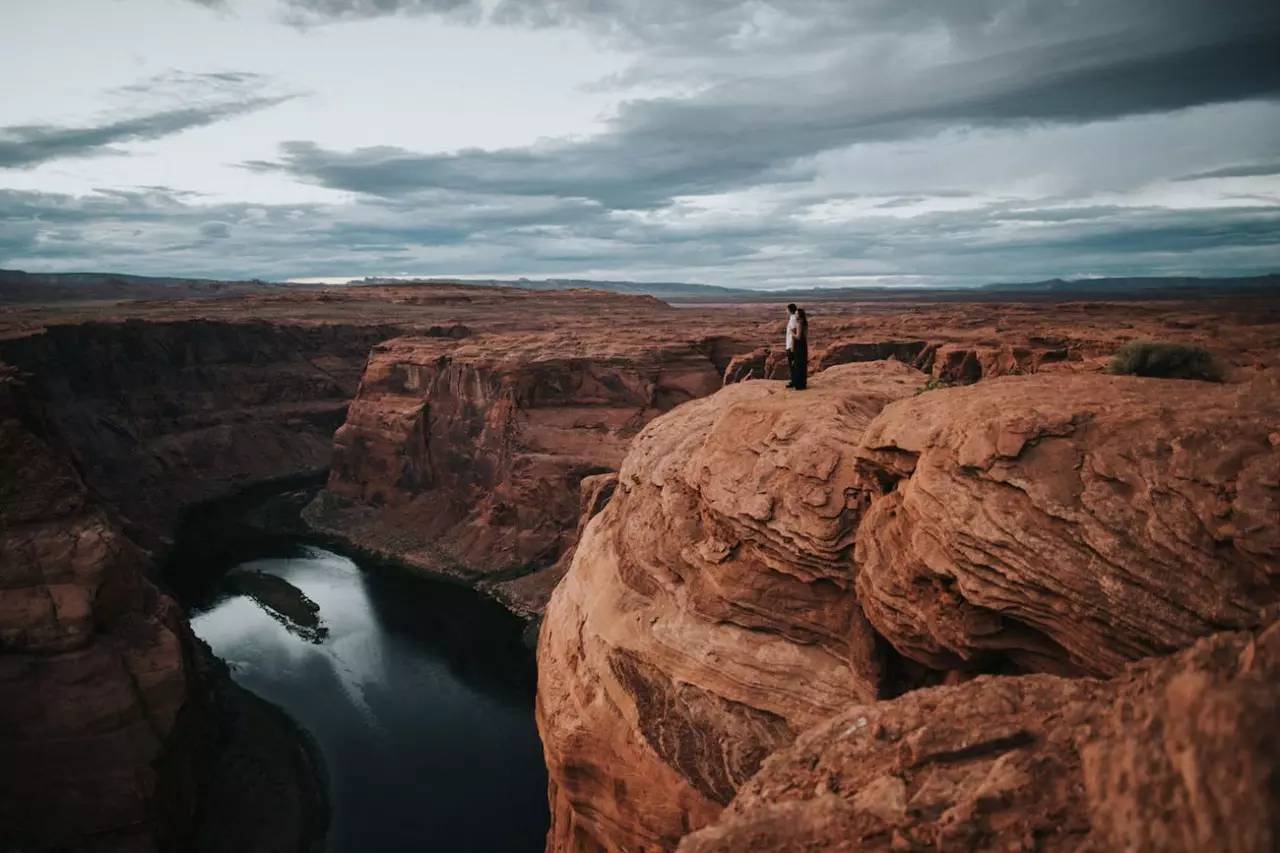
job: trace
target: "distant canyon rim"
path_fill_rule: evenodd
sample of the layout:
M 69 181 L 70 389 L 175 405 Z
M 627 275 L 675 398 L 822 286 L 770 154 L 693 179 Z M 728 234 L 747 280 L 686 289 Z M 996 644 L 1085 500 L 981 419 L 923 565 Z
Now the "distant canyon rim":
M 262 786 L 294 804 L 239 849 L 315 849 L 306 756 L 262 744 L 290 742 L 289 723 L 233 690 L 226 670 L 196 638 L 161 569 L 183 520 L 237 494 L 323 482 L 298 510 L 309 534 L 345 550 L 481 590 L 524 619 L 538 644 L 537 718 L 550 781 L 548 850 L 978 849 L 1274 849 L 1280 835 L 1280 667 L 1280 293 L 1159 299 L 1027 295 L 830 301 L 811 304 L 811 389 L 787 391 L 778 304 L 670 305 L 651 296 L 436 283 L 57 301 L 15 300 L 0 308 L 0 686 L 0 845 L 20 849 L 229 849 L 215 829 L 248 805 L 235 797 L 208 813 L 231 751 L 262 770 Z M 1223 368 L 1223 382 L 1109 375 L 1111 356 L 1135 340 L 1204 346 Z

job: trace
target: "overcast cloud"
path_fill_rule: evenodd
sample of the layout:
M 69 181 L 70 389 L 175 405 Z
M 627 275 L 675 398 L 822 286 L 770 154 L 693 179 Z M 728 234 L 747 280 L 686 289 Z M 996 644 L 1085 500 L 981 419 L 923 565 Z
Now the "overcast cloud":
M 98 270 L 236 277 L 360 276 L 386 274 L 601 277 L 700 281 L 736 286 L 963 283 L 1087 275 L 1233 275 L 1280 271 L 1280 105 L 1280 5 L 1254 0 L 701 0 L 117 0 L 70 0 L 57 16 L 38 0 L 15 0 L 1 11 L 0 90 L 7 106 L 0 128 L 0 265 L 35 270 Z

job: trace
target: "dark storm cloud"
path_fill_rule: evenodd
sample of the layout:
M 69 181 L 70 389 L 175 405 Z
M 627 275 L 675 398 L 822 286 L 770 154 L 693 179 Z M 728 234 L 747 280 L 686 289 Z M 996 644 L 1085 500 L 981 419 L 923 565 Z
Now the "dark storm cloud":
M 689 97 L 626 102 L 606 133 L 584 141 L 550 142 L 527 148 L 425 154 L 388 146 L 336 153 L 302 141 L 285 144 L 279 162 L 250 162 L 251 169 L 280 171 L 331 188 L 389 197 L 431 188 L 590 198 L 619 209 L 664 205 L 675 196 L 719 191 L 750 183 L 809 177 L 804 169 L 787 174 L 803 158 L 851 144 L 930 135 L 948 127 L 995 127 L 1049 122 L 1076 123 L 1246 99 L 1273 98 L 1280 94 L 1280 61 L 1267 38 L 1253 35 L 1146 56 L 1126 56 L 1116 39 L 1068 43 L 1040 50 L 958 62 L 907 74 L 864 92 L 830 87 L 831 70 L 805 77 L 725 83 Z
M 233 104 L 165 110 L 137 117 L 84 126 L 22 125 L 0 128 L 0 168 L 26 168 L 53 160 L 70 157 L 97 156 L 120 153 L 111 146 L 121 143 L 153 140 L 277 105 L 291 98 L 283 97 L 255 98 Z
M 212 221 L 201 224 L 198 229 L 201 236 L 210 239 L 226 239 L 230 237 L 231 232 L 230 225 L 224 222 Z
M 287 11 L 286 19 L 296 23 L 316 23 L 332 20 L 357 20 L 399 14 L 414 15 L 443 14 L 479 20 L 480 4 L 475 0 L 282 0 Z
M 390 145 L 339 152 L 305 142 L 287 143 L 277 161 L 255 161 L 245 165 L 337 189 L 390 198 L 429 189 L 588 198 L 618 210 L 662 206 L 676 196 L 724 191 L 754 184 L 810 178 L 805 158 L 858 143 L 928 137 L 951 127 L 1024 127 L 1039 123 L 1081 123 L 1280 95 L 1280 4 L 1258 0 L 1080 0 L 1070 3 L 1000 0 L 867 0 L 858 4 L 842 0 L 701 0 L 501 0 L 490 20 L 520 26 L 575 26 L 629 40 L 643 51 L 696 53 L 705 60 L 730 52 L 759 52 L 759 70 L 718 80 L 715 71 L 695 96 L 626 101 L 603 133 L 583 141 L 546 142 L 521 148 L 426 154 Z M 366 17 L 380 14 L 476 11 L 468 0 L 288 0 L 291 6 L 320 18 Z M 804 73 L 786 72 L 787 59 L 810 60 L 817 55 L 825 60 Z M 911 38 L 929 38 L 947 32 L 946 46 L 922 50 Z
M 1239 164 L 1181 176 L 1173 180 L 1182 181 L 1191 181 L 1220 178 L 1256 177 L 1280 175 L 1280 161 L 1263 163 Z
M 388 143 L 343 151 L 306 141 L 284 142 L 276 156 L 242 166 L 353 194 L 347 203 L 299 205 L 215 204 L 160 187 L 82 197 L 0 191 L 0 266 L 96 266 L 93 257 L 128 257 L 144 271 L 239 277 L 389 273 L 508 274 L 697 280 L 742 286 L 844 284 L 870 277 L 910 283 L 961 283 L 1090 275 L 1251 275 L 1280 267 L 1280 214 L 1272 182 L 1260 181 L 1251 201 L 1227 201 L 1199 179 L 1280 175 L 1271 143 L 1280 135 L 1280 3 L 1267 0 L 698 0 L 278 0 L 287 20 L 304 27 L 402 14 L 525 28 L 570 27 L 623 52 L 631 66 L 600 86 L 645 94 L 622 102 L 594 136 L 546 140 L 528 146 L 441 152 Z M 202 82 L 227 106 L 260 81 L 226 73 Z M 138 84 L 147 96 L 191 83 L 180 76 Z M 109 138 L 88 150 L 103 151 L 122 140 Z
M 1280 233 L 1280 209 L 1262 206 L 1186 209 L 1091 207 L 1040 210 L 1008 204 L 906 217 L 881 215 L 830 225 L 805 223 L 799 208 L 748 221 L 685 224 L 620 217 L 597 207 L 573 206 L 510 211 L 502 198 L 482 206 L 449 196 L 371 206 L 193 204 L 177 195 L 154 191 L 101 193 L 85 197 L 0 190 L 0 266 L 39 269 L 93 268 L 127 256 L 131 271 L 238 278 L 310 275 L 363 275 L 373 270 L 498 275 L 511 263 L 528 275 L 554 275 L 593 270 L 631 270 L 636 277 L 701 279 L 713 283 L 782 285 L 870 275 L 913 281 L 968 283 L 1014 278 L 1035 279 L 1080 274 L 1255 274 L 1272 269 Z M 1007 227 L 1037 223 L 1031 232 Z M 762 247 L 785 249 L 773 258 Z

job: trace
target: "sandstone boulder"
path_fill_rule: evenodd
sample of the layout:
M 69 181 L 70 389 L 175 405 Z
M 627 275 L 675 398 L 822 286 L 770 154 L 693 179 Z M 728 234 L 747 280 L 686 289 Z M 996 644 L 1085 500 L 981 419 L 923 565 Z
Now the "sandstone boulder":
M 790 372 L 785 350 L 781 348 L 760 347 L 745 353 L 734 356 L 729 362 L 723 372 L 723 384 L 727 385 L 752 379 L 786 379 Z
M 1004 343 L 971 344 L 957 343 L 945 343 L 933 347 L 923 354 L 924 366 L 939 381 L 951 384 L 971 384 L 980 380 L 1009 375 L 1023 375 L 1037 373 L 1051 366 L 1059 366 L 1068 362 L 1069 352 L 1067 346 L 1053 346 Z
M 1280 842 L 1280 794 L 1273 783 L 1280 771 L 1280 743 L 1273 735 L 1280 723 L 1280 624 L 1257 636 L 1227 633 L 1211 636 L 1179 655 L 1136 663 L 1111 682 L 1050 676 L 982 677 L 961 685 L 921 689 L 892 701 L 854 706 L 799 736 L 794 744 L 768 759 L 715 824 L 683 840 L 681 853 L 762 850 L 1150 850 L 1264 853 Z
M 867 512 L 857 540 L 858 594 L 869 621 L 903 654 L 937 669 L 1015 667 L 1019 669 L 1112 675 L 1130 660 L 1183 648 L 1212 631 L 1257 625 L 1260 608 L 1280 597 L 1280 451 L 1268 437 L 1280 427 L 1280 398 L 1243 386 L 1098 375 L 1060 374 L 996 379 L 965 388 L 934 391 L 890 405 L 867 429 L 859 453 L 864 476 L 879 479 L 886 494 Z

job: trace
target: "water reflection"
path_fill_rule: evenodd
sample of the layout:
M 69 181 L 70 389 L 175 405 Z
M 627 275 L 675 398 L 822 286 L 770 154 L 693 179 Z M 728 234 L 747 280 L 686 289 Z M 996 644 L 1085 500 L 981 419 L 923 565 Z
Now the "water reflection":
M 335 851 L 456 850 L 541 850 L 547 825 L 546 778 L 533 719 L 533 664 L 521 642 L 518 621 L 472 591 L 383 571 L 366 572 L 348 558 L 305 545 L 293 557 L 252 560 L 238 569 L 281 577 L 315 603 L 329 634 L 318 645 L 298 636 L 249 596 L 229 594 L 192 618 L 193 628 L 232 668 L 237 682 L 284 708 L 319 741 L 328 768 L 333 815 L 329 849 Z

